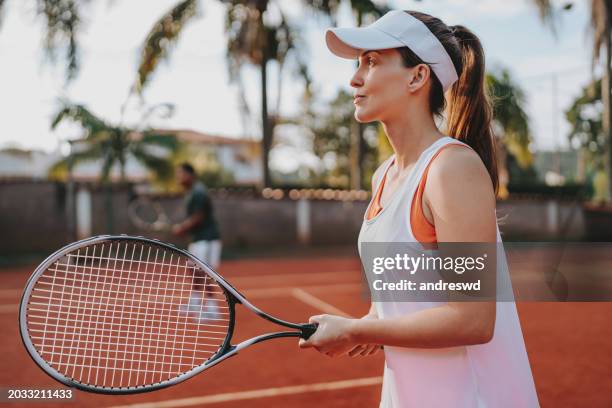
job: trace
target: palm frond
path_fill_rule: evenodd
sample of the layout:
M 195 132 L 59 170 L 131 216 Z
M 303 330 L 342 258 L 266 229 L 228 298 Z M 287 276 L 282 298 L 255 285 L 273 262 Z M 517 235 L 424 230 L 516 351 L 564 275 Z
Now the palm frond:
M 108 182 L 109 178 L 112 168 L 117 160 L 117 156 L 113 155 L 111 151 L 107 150 L 104 153 L 103 161 L 100 176 L 103 182 Z
M 63 102 L 61 107 L 53 117 L 51 125 L 51 129 L 55 129 L 61 122 L 68 120 L 78 124 L 87 132 L 86 137 L 95 135 L 101 132 L 111 130 L 113 127 L 100 118 L 95 115 L 84 106 L 79 104 L 74 104 Z
M 87 160 L 102 160 L 102 166 L 100 177 L 104 182 L 108 181 L 111 171 L 117 163 L 120 167 L 122 180 L 125 176 L 125 166 L 131 158 L 136 159 L 161 178 L 166 178 L 172 175 L 172 168 L 169 157 L 179 148 L 179 142 L 175 134 L 148 129 L 143 131 L 137 129 L 114 125 L 106 122 L 81 105 L 71 103 L 63 100 L 63 105 L 53 119 L 52 125 L 53 129 L 60 123 L 66 120 L 79 124 L 85 132 L 84 137 L 74 142 L 71 155 L 60 162 L 53 169 L 54 174 L 66 173 L 70 165 Z
M 179 142 L 175 135 L 171 134 L 160 134 L 153 131 L 144 131 L 142 138 L 138 143 L 138 145 L 146 146 L 147 145 L 154 145 L 162 147 L 172 152 L 178 151 Z
M 37 9 L 37 13 L 45 20 L 46 30 L 44 42 L 44 46 L 47 56 L 52 62 L 56 61 L 58 53 L 64 53 L 67 60 L 66 79 L 69 81 L 75 77 L 79 67 L 79 63 L 80 55 L 78 41 L 78 34 L 81 26 L 80 5 L 84 2 L 79 2 L 76 0 L 38 0 Z
M 151 173 L 153 173 L 158 180 L 168 180 L 173 174 L 173 167 L 170 160 L 166 158 L 162 158 L 147 152 L 147 150 L 141 146 L 136 146 L 131 152 L 134 158 L 144 165 Z
M 151 117 L 155 116 L 163 119 L 167 119 L 173 116 L 175 111 L 175 105 L 171 103 L 159 103 L 161 104 L 156 104 L 150 107 L 144 111 L 140 119 L 140 123 L 147 123 Z
M 99 160 L 103 157 L 103 151 L 97 144 L 79 152 L 73 152 L 68 156 L 52 164 L 48 171 L 49 177 L 56 180 L 65 179 L 69 171 L 75 166 L 80 163 L 85 162 Z
M 553 5 L 551 0 L 532 0 L 533 4 L 537 9 L 540 18 L 543 22 L 548 23 L 552 22 L 554 14 L 554 10 Z
M 593 39 L 592 61 L 594 65 L 599 59 L 601 54 L 601 49 L 605 46 L 606 40 L 606 36 L 610 36 L 610 29 L 609 25 L 611 20 L 612 6 L 612 1 L 608 0 L 591 0 L 591 10 L 590 23 L 587 28 Z
M 304 3 L 314 10 L 330 16 L 335 16 L 340 5 L 340 0 L 308 0 Z
M 266 42 L 269 37 L 266 26 L 264 25 L 260 10 L 253 3 L 243 4 L 239 1 L 228 5 L 226 16 L 227 50 L 227 56 L 230 73 L 230 79 L 235 79 L 239 70 L 245 61 L 255 65 L 260 65 L 264 57 L 263 52 L 267 46 Z
M 552 0 L 531 0 L 538 12 L 539 16 L 541 20 L 544 24 L 549 26 L 554 36 L 558 35 L 557 34 L 557 13 L 554 7 Z
M 523 91 L 512 79 L 508 71 L 504 70 L 499 73 L 493 74 L 489 73 L 486 78 L 487 86 L 490 91 L 494 107 L 494 120 L 499 124 L 503 131 L 502 140 L 507 149 L 517 160 L 521 167 L 526 168 L 532 163 L 532 157 L 529 147 L 531 140 L 531 133 L 528 116 L 524 109 L 526 102 L 526 98 Z
M 0 0 L 0 27 L 1 29 L 4 12 L 5 4 L 5 0 Z
M 247 101 L 245 83 L 242 79 L 241 72 L 244 65 L 248 63 L 261 67 L 264 59 L 268 60 L 270 51 L 268 41 L 271 37 L 269 30 L 264 24 L 261 13 L 267 8 L 267 2 L 260 3 L 241 1 L 223 1 L 227 5 L 225 29 L 227 35 L 226 56 L 230 81 L 237 84 L 240 106 L 240 110 L 243 126 L 246 130 L 251 120 L 251 110 Z M 261 91 L 265 93 L 266 89 Z
M 384 5 L 379 5 L 374 2 L 370 0 L 350 0 L 351 8 L 354 12 L 363 16 L 371 16 L 377 18 L 387 13 L 391 9 Z
M 136 92 L 141 93 L 151 76 L 158 66 L 159 62 L 168 57 L 171 47 L 175 45 L 181 33 L 189 21 L 190 21 L 197 15 L 197 0 L 183 0 L 176 5 L 160 18 L 154 25 L 148 34 L 142 48 L 137 78 L 133 88 Z

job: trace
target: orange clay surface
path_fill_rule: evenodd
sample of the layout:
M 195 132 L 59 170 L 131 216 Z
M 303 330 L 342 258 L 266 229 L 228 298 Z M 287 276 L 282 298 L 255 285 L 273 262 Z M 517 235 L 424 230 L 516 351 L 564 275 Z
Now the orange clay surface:
M 179 385 L 151 393 L 123 396 L 98 395 L 77 391 L 74 402 L 1 404 L 5 406 L 33 406 L 106 407 L 127 406 L 168 407 L 178 406 L 243 407 L 377 407 L 380 395 L 384 356 L 329 358 L 312 350 L 299 350 L 295 339 L 281 339 L 262 343 L 245 350 L 239 355 Z M 517 304 L 524 335 L 540 401 L 542 407 L 612 407 L 612 303 L 534 303 Z M 313 314 L 332 313 L 361 316 L 368 310 L 369 305 L 362 293 L 359 259 L 348 256 L 317 256 L 267 259 L 225 261 L 219 272 L 259 308 L 273 315 L 290 321 L 301 322 Z M 0 387 L 28 388 L 55 387 L 60 386 L 36 366 L 27 354 L 19 337 L 18 322 L 18 307 L 21 291 L 34 267 L 15 267 L 0 269 L 0 332 L 1 354 Z M 274 325 L 266 322 L 241 306 L 237 306 L 238 320 L 235 341 L 276 329 Z

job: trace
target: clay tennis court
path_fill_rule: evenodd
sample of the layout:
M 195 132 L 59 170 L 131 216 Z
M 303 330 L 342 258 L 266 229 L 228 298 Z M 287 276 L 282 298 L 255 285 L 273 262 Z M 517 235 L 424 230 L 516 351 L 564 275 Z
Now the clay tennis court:
M 77 392 L 74 402 L 51 404 L 37 403 L 37 406 L 113 407 L 124 406 L 158 407 L 199 406 L 224 407 L 309 407 L 314 404 L 326 407 L 377 407 L 382 379 L 383 356 L 330 359 L 311 350 L 299 350 L 294 339 L 281 339 L 262 343 L 246 350 L 239 355 L 177 386 L 150 393 L 127 396 L 108 396 Z M 612 357 L 612 303 L 534 303 L 517 304 L 541 406 L 546 407 L 608 407 L 612 405 L 612 378 L 609 374 Z M 312 314 L 329 313 L 359 316 L 367 312 L 368 304 L 363 295 L 359 259 L 346 255 L 339 256 L 320 255 L 304 257 L 224 261 L 220 272 L 253 303 L 268 313 L 290 321 L 303 322 Z M 19 339 L 17 312 L 21 291 L 35 265 L 1 269 L 0 312 L 3 369 L 0 374 L 1 386 L 28 388 L 59 386 L 32 362 Z M 268 331 L 275 331 L 276 327 L 239 306 L 235 342 Z M 27 402 L 13 405 L 28 406 Z

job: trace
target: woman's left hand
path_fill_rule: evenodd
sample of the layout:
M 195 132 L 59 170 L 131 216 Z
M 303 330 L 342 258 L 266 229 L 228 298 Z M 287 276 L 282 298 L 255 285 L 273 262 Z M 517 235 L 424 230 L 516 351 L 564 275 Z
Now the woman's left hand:
M 318 325 L 316 332 L 307 340 L 301 338 L 299 342 L 299 347 L 304 348 L 308 348 L 313 347 L 318 351 L 331 357 L 334 357 L 346 354 L 358 344 L 351 339 L 351 334 L 350 330 L 352 325 L 356 319 L 352 319 L 331 315 L 318 315 L 310 317 L 309 322 Z

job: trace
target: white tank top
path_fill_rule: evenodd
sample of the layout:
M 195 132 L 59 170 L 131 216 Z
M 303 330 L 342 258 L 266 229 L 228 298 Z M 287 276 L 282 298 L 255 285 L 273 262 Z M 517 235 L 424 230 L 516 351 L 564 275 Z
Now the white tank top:
M 496 320 L 493 339 L 486 344 L 433 349 L 402 348 L 385 346 L 385 367 L 380 407 L 385 408 L 448 408 L 528 408 L 539 407 L 537 396 L 514 301 L 496 302 Z M 372 220 L 367 220 L 367 209 L 359 236 L 359 252 L 363 242 L 418 242 L 413 234 L 410 219 L 410 208 L 413 198 L 425 169 L 438 150 L 449 143 L 465 144 L 446 135 L 423 151 L 409 175 L 393 194 L 383 209 Z M 387 318 L 400 316 L 441 305 L 434 302 L 374 302 L 379 318 Z M 505 252 L 497 253 L 498 284 L 509 284 L 509 274 Z M 380 183 L 382 177 L 392 162 L 393 155 L 380 166 L 379 179 L 374 181 L 376 188 Z M 497 242 L 501 243 L 501 237 L 497 226 Z

